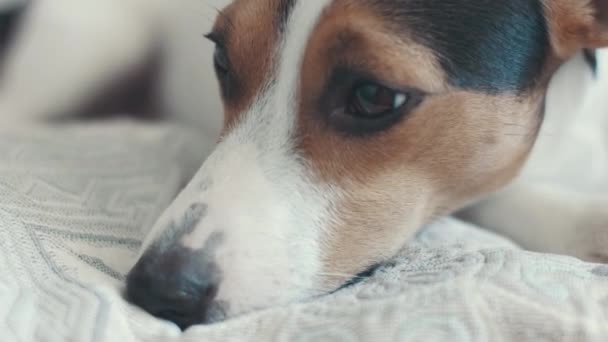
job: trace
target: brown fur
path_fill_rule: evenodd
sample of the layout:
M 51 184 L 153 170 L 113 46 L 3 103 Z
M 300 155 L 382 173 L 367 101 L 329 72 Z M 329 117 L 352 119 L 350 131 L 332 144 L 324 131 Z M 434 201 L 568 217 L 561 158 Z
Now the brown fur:
M 502 187 L 517 175 L 533 146 L 542 118 L 543 103 L 547 85 L 553 71 L 568 57 L 581 48 L 607 44 L 605 31 L 599 31 L 598 17 L 588 1 L 544 0 L 553 49 L 544 78 L 532 89 L 525 93 L 501 93 L 491 94 L 457 89 L 447 84 L 445 75 L 432 51 L 408 39 L 407 28 L 400 27 L 398 34 L 362 2 L 350 0 L 337 0 L 323 14 L 308 43 L 302 64 L 297 132 L 297 147 L 320 181 L 339 189 L 340 199 L 333 207 L 335 220 L 323 242 L 324 272 L 344 274 L 327 280 L 325 284 L 329 290 L 354 274 L 393 255 L 416 229 L 440 215 L 447 214 L 478 198 Z M 419 89 L 426 94 L 424 100 L 402 120 L 385 131 L 365 136 L 350 136 L 334 129 L 319 108 L 319 102 L 330 72 L 337 63 L 352 65 L 365 69 L 384 81 Z M 237 102 L 226 104 L 228 124 L 248 106 L 268 76 L 273 49 L 277 36 L 265 13 L 276 4 L 275 0 L 257 1 L 239 0 L 227 12 L 235 26 L 229 47 L 239 75 L 248 75 L 242 80 L 245 91 Z
M 300 148 L 320 177 L 327 183 L 339 185 L 345 195 L 335 210 L 339 219 L 330 230 L 334 233 L 324 249 L 327 272 L 355 273 L 394 254 L 412 232 L 435 216 L 455 210 L 466 202 L 494 190 L 508 182 L 519 170 L 531 148 L 539 122 L 542 97 L 535 93 L 523 98 L 508 94 L 494 95 L 460 91 L 447 85 L 444 75 L 431 51 L 413 42 L 395 38 L 395 34 L 368 11 L 349 2 L 343 5 L 338 4 L 329 9 L 313 34 L 304 59 L 299 122 Z M 428 93 L 424 102 L 405 119 L 385 132 L 367 137 L 353 137 L 338 133 L 315 114 L 317 102 L 330 69 L 337 61 L 358 65 L 363 64 L 376 75 L 383 75 L 383 79 L 421 89 Z
M 597 48 L 608 45 L 608 1 L 604 0 L 543 0 L 551 38 L 551 42 L 555 52 L 560 58 L 565 59 L 570 57 L 582 48 Z
M 231 127 L 238 118 L 251 104 L 259 93 L 261 89 L 272 75 L 272 66 L 277 42 L 279 38 L 279 22 L 276 18 L 283 0 L 252 1 L 248 0 L 237 0 L 223 10 L 219 16 L 213 31 L 225 37 L 225 46 L 231 63 L 232 73 L 236 78 L 237 90 L 235 98 L 225 102 L 225 127 Z

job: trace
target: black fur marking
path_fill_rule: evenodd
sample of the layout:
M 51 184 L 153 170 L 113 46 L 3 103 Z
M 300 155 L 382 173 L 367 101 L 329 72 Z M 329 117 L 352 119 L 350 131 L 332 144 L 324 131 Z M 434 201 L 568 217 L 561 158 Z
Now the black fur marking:
M 375 264 L 370 267 L 366 270 L 356 275 L 351 279 L 349 280 L 337 289 L 330 293 L 335 293 L 344 289 L 347 288 L 351 287 L 361 282 L 370 278 L 375 274 L 378 269 L 380 269 L 383 265 L 379 264 Z
M 280 32 L 284 32 L 286 25 L 291 13 L 292 12 L 297 0 L 280 0 L 279 7 L 278 25 L 279 29 Z
M 162 252 L 171 248 L 174 244 L 178 244 L 180 239 L 185 236 L 192 233 L 196 227 L 206 215 L 208 207 L 203 203 L 194 203 L 187 209 L 180 221 L 172 220 L 168 226 L 151 246 L 150 249 L 156 249 Z
M 504 91 L 522 91 L 534 86 L 541 74 L 549 49 L 549 36 L 542 6 L 539 0 L 510 0 L 506 1 L 488 0 L 367 0 L 380 11 L 382 15 L 390 19 L 412 36 L 411 38 L 433 50 L 447 74 L 451 84 L 458 87 L 491 92 Z
M 591 69 L 594 76 L 597 76 L 598 67 L 598 63 L 597 59 L 596 50 L 590 49 L 584 49 L 583 53 L 585 60 Z

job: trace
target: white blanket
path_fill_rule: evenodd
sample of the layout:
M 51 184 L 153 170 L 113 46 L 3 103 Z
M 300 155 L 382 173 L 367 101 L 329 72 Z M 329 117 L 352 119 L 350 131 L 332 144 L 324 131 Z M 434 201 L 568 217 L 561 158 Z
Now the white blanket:
M 212 326 L 194 327 L 182 334 L 173 324 L 155 319 L 125 302 L 121 295 L 125 275 L 134 261 L 140 242 L 147 229 L 202 160 L 210 144 L 179 127 L 121 122 L 112 122 L 90 126 L 73 126 L 0 134 L 0 342 L 67 341 L 83 342 L 154 341 L 534 341 L 608 341 L 608 266 L 588 264 L 566 257 L 534 254 L 520 250 L 508 241 L 451 219 L 446 219 L 422 231 L 391 264 L 381 269 L 369 280 L 330 296 L 255 313 Z

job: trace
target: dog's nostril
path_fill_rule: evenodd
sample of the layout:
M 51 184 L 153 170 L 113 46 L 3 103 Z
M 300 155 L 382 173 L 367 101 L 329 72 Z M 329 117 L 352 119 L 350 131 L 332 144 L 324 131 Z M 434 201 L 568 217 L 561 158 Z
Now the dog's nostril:
M 160 318 L 172 321 L 182 329 L 205 322 L 208 308 L 218 292 L 219 275 L 215 267 L 194 252 L 187 250 L 179 250 L 156 255 L 145 255 L 130 272 L 127 278 L 126 296 L 129 301 L 145 310 L 149 313 Z

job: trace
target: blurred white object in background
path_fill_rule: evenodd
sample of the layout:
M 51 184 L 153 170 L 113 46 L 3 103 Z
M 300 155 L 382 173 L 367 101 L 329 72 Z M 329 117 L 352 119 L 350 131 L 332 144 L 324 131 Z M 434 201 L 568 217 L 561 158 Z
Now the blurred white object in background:
M 545 120 L 533 153 L 523 173 L 527 181 L 554 184 L 583 193 L 608 194 L 608 50 L 597 50 L 598 65 L 597 76 L 593 75 L 587 63 L 579 56 L 571 61 L 557 73 L 552 82 L 548 94 Z
M 2 122 L 33 120 L 72 112 L 95 97 L 98 93 L 149 62 L 155 56 L 161 56 L 159 83 L 155 85 L 159 99 L 169 115 L 201 126 L 205 134 L 217 134 L 221 125 L 221 107 L 211 60 L 213 45 L 203 39 L 203 35 L 210 29 L 219 8 L 223 7 L 229 0 L 202 1 L 198 0 L 39 0 L 31 3 L 22 21 L 13 45 L 5 56 L 0 81 L 0 115 Z
M 174 7 L 172 16 L 167 17 L 166 60 L 163 79 L 161 83 L 164 102 L 177 119 L 198 124 L 204 129 L 206 134 L 218 135 L 223 121 L 223 111 L 212 61 L 214 45 L 202 36 L 211 30 L 219 10 L 229 4 L 232 0 L 170 0 Z
M 555 75 L 550 87 L 546 105 L 545 120 L 534 149 L 520 176 L 512 184 L 502 191 L 489 197 L 463 213 L 463 217 L 481 226 L 517 241 L 526 249 L 551 253 L 572 255 L 586 260 L 603 261 L 605 256 L 597 252 L 605 250 L 608 237 L 606 233 L 608 221 L 608 101 L 608 51 L 601 49 L 598 53 L 598 69 L 596 78 L 581 54 L 569 62 Z

